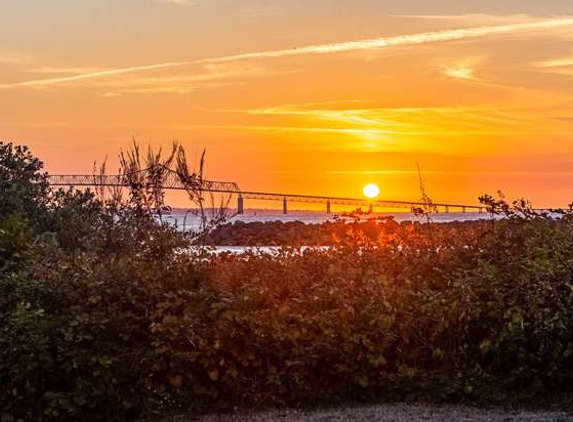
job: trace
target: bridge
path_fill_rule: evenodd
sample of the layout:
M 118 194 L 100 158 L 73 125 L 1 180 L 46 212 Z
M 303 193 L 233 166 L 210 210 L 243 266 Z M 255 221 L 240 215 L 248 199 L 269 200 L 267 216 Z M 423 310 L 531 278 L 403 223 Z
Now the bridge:
M 282 202 L 283 213 L 288 214 L 288 203 L 301 203 L 324 204 L 327 213 L 331 213 L 332 205 L 363 206 L 371 208 L 375 207 L 386 208 L 400 208 L 410 210 L 432 207 L 440 212 L 448 213 L 454 211 L 463 212 L 484 212 L 484 206 L 446 203 L 431 203 L 416 201 L 388 200 L 329 196 L 323 196 L 287 193 L 262 192 L 249 190 L 245 191 L 241 190 L 236 182 L 206 180 L 197 178 L 193 179 L 195 189 L 201 192 L 231 195 L 237 199 L 237 213 L 244 214 L 246 199 Z M 75 175 L 49 175 L 49 185 L 56 187 L 103 187 L 122 188 L 131 186 L 130 177 L 121 174 L 113 175 L 96 175 L 79 174 Z M 162 188 L 168 190 L 188 190 L 188 186 L 177 173 L 169 169 L 162 178 Z M 150 169 L 139 171 L 141 178 L 136 180 L 149 180 Z

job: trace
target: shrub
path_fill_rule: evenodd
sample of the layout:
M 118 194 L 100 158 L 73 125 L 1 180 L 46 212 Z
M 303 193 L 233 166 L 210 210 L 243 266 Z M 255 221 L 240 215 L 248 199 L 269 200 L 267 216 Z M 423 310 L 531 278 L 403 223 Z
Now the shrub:
M 134 229 L 118 221 L 113 232 L 131 247 L 129 255 L 87 251 L 80 257 L 48 246 L 26 270 L 1 282 L 2 335 L 0 341 L 1 407 L 15 416 L 33 419 L 40 415 L 72 419 L 133 416 L 145 412 L 163 412 L 180 408 L 201 410 L 233 406 L 312 405 L 362 399 L 486 400 L 537 400 L 564 391 L 573 380 L 572 362 L 573 339 L 573 248 L 570 223 L 538 220 L 498 222 L 495 232 L 479 229 L 473 237 L 454 238 L 450 229 L 438 252 L 430 250 L 420 233 L 374 247 L 345 246 L 328 250 L 284 250 L 275 255 L 213 256 L 203 253 L 178 255 L 175 245 L 158 250 L 137 240 L 126 242 L 123 234 Z
M 188 249 L 188 240 L 173 229 L 156 221 L 150 213 L 137 207 L 107 205 L 88 194 L 61 191 L 47 197 L 43 212 L 1 216 L 0 225 L 0 417 L 9 420 L 83 420 L 126 419 L 186 409 L 201 411 L 241 406 L 312 405 L 358 400 L 441 400 L 489 402 L 564 400 L 573 380 L 573 213 L 564 211 L 561 221 L 534 212 L 523 203 L 514 208 L 495 202 L 509 218 L 498 222 L 455 223 L 442 225 L 388 224 L 381 227 L 325 226 L 347 231 L 335 248 L 303 250 L 283 248 L 275 254 L 215 255 L 204 249 Z
M 31 154 L 27 147 L 21 146 L 16 146 L 11 143 L 0 142 L 0 218 L 4 219 L 13 214 L 21 214 L 36 219 L 41 217 L 44 212 L 48 193 L 47 175 L 40 172 L 43 167 L 42 162 Z

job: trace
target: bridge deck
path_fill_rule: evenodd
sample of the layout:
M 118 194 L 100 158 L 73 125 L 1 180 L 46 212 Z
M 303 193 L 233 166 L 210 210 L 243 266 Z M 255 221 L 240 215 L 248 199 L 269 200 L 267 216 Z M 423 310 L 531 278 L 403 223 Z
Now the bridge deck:
M 299 203 L 311 203 L 366 206 L 376 206 L 390 208 L 405 208 L 422 207 L 432 205 L 446 210 L 455 209 L 479 211 L 483 211 L 484 207 L 477 205 L 454 204 L 446 203 L 435 203 L 431 204 L 419 201 L 387 200 L 368 200 L 364 198 L 354 198 L 331 196 L 326 196 L 286 193 L 263 192 L 253 191 L 244 191 L 234 182 L 202 180 L 202 191 L 206 192 L 236 195 L 242 198 L 259 200 L 280 201 L 285 201 Z M 130 185 L 122 175 L 107 175 L 103 176 L 93 175 L 51 175 L 48 180 L 51 186 L 93 187 L 97 186 L 112 187 L 127 187 Z M 168 190 L 186 190 L 184 184 L 178 179 L 170 174 L 165 181 L 164 188 Z

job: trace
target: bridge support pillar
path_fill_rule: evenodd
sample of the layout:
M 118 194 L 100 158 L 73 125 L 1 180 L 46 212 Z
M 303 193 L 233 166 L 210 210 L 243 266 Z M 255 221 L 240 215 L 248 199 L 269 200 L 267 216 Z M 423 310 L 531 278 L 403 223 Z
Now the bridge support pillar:
M 467 213 L 467 208 L 466 207 L 462 207 L 462 213 L 465 213 L 463 214 Z
M 331 204 L 330 200 L 328 200 L 326 206 L 326 210 L 327 214 L 331 214 Z
M 240 195 L 239 194 L 237 201 L 237 214 L 244 214 L 244 198 Z
M 446 204 L 445 209 L 445 213 L 449 213 L 450 211 L 449 205 L 448 207 Z
M 285 196 L 283 199 L 283 213 L 284 215 L 288 214 L 287 198 Z

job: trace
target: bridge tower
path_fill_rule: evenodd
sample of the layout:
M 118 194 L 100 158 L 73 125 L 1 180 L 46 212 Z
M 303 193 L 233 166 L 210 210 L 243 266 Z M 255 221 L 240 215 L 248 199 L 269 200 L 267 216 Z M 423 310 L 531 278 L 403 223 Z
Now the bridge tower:
M 237 213 L 242 215 L 243 213 L 244 215 L 244 199 L 242 195 L 239 195 L 237 201 Z

